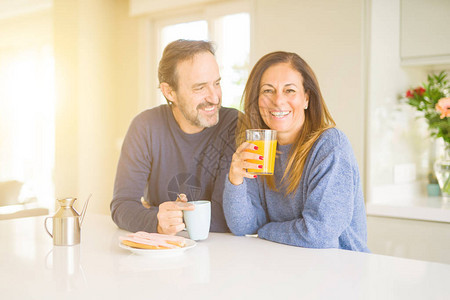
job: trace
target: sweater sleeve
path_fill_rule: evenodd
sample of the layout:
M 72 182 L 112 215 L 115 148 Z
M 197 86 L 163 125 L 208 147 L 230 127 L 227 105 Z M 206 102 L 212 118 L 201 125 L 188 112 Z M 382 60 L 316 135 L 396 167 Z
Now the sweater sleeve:
M 151 169 L 151 156 L 149 152 L 150 137 L 143 120 L 138 116 L 132 122 L 124 140 L 116 174 L 113 198 L 110 207 L 113 221 L 121 228 L 133 232 L 139 231 L 156 232 L 157 228 L 157 219 L 158 207 L 145 208 L 141 202 Z
M 271 222 L 261 227 L 258 231 L 259 237 L 273 241 L 292 245 L 313 248 L 339 248 L 339 238 L 344 230 L 349 226 L 353 213 L 354 186 L 356 181 L 353 166 L 352 151 L 349 143 L 346 141 L 337 145 L 327 144 L 321 144 L 307 164 L 303 173 L 304 177 L 296 193 L 303 193 L 304 207 L 299 218 L 283 222 Z
M 244 178 L 244 182 L 240 185 L 236 186 L 229 181 L 228 176 L 226 176 L 225 185 L 223 195 L 223 205 L 225 218 L 230 229 L 233 234 L 237 235 L 254 234 L 263 224 L 267 223 L 267 217 L 259 196 L 257 179 L 250 179 Z

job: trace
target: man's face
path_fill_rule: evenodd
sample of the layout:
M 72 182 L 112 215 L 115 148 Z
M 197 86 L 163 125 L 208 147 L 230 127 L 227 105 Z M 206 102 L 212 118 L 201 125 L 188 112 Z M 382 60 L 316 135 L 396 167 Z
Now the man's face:
M 172 102 L 174 103 L 173 110 L 175 118 L 183 131 L 187 133 L 196 133 L 202 131 L 204 128 L 213 126 L 217 124 L 219 120 L 219 110 L 221 106 L 221 102 L 222 92 L 221 92 L 219 68 L 214 56 L 209 52 L 204 52 L 195 55 L 192 60 L 187 60 L 178 64 L 177 69 L 178 90 L 172 92 Z

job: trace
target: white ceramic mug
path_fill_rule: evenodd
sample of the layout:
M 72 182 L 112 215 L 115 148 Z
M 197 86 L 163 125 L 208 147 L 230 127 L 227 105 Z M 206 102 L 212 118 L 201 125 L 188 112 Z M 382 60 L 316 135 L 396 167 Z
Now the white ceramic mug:
M 190 239 L 195 240 L 203 240 L 207 238 L 209 233 L 210 228 L 211 214 L 211 202 L 206 200 L 199 200 L 197 201 L 191 201 L 187 202 L 194 205 L 195 209 L 191 211 L 183 211 L 184 220 Z

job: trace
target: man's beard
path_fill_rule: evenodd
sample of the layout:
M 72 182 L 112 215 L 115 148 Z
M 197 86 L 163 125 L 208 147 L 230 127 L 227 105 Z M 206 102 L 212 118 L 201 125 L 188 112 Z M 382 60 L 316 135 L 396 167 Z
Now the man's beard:
M 182 101 L 178 104 L 178 108 L 187 121 L 191 123 L 191 125 L 204 128 L 211 127 L 217 124 L 219 120 L 219 114 L 220 104 L 212 104 L 206 101 L 197 105 L 195 111 L 189 111 L 189 108 L 184 104 L 187 102 Z M 207 117 L 203 116 L 199 111 L 203 108 L 209 106 L 216 106 L 217 110 L 216 114 L 212 115 L 213 116 Z

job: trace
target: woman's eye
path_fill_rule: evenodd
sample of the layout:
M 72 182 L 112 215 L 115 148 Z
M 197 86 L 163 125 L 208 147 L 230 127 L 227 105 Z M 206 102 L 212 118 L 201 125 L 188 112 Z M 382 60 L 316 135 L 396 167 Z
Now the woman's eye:
M 264 94 L 269 94 L 273 93 L 273 90 L 269 89 L 266 89 L 261 92 Z
M 285 91 L 287 92 L 285 93 L 289 93 L 287 94 L 291 93 L 295 93 L 295 90 L 291 89 L 289 89 Z

